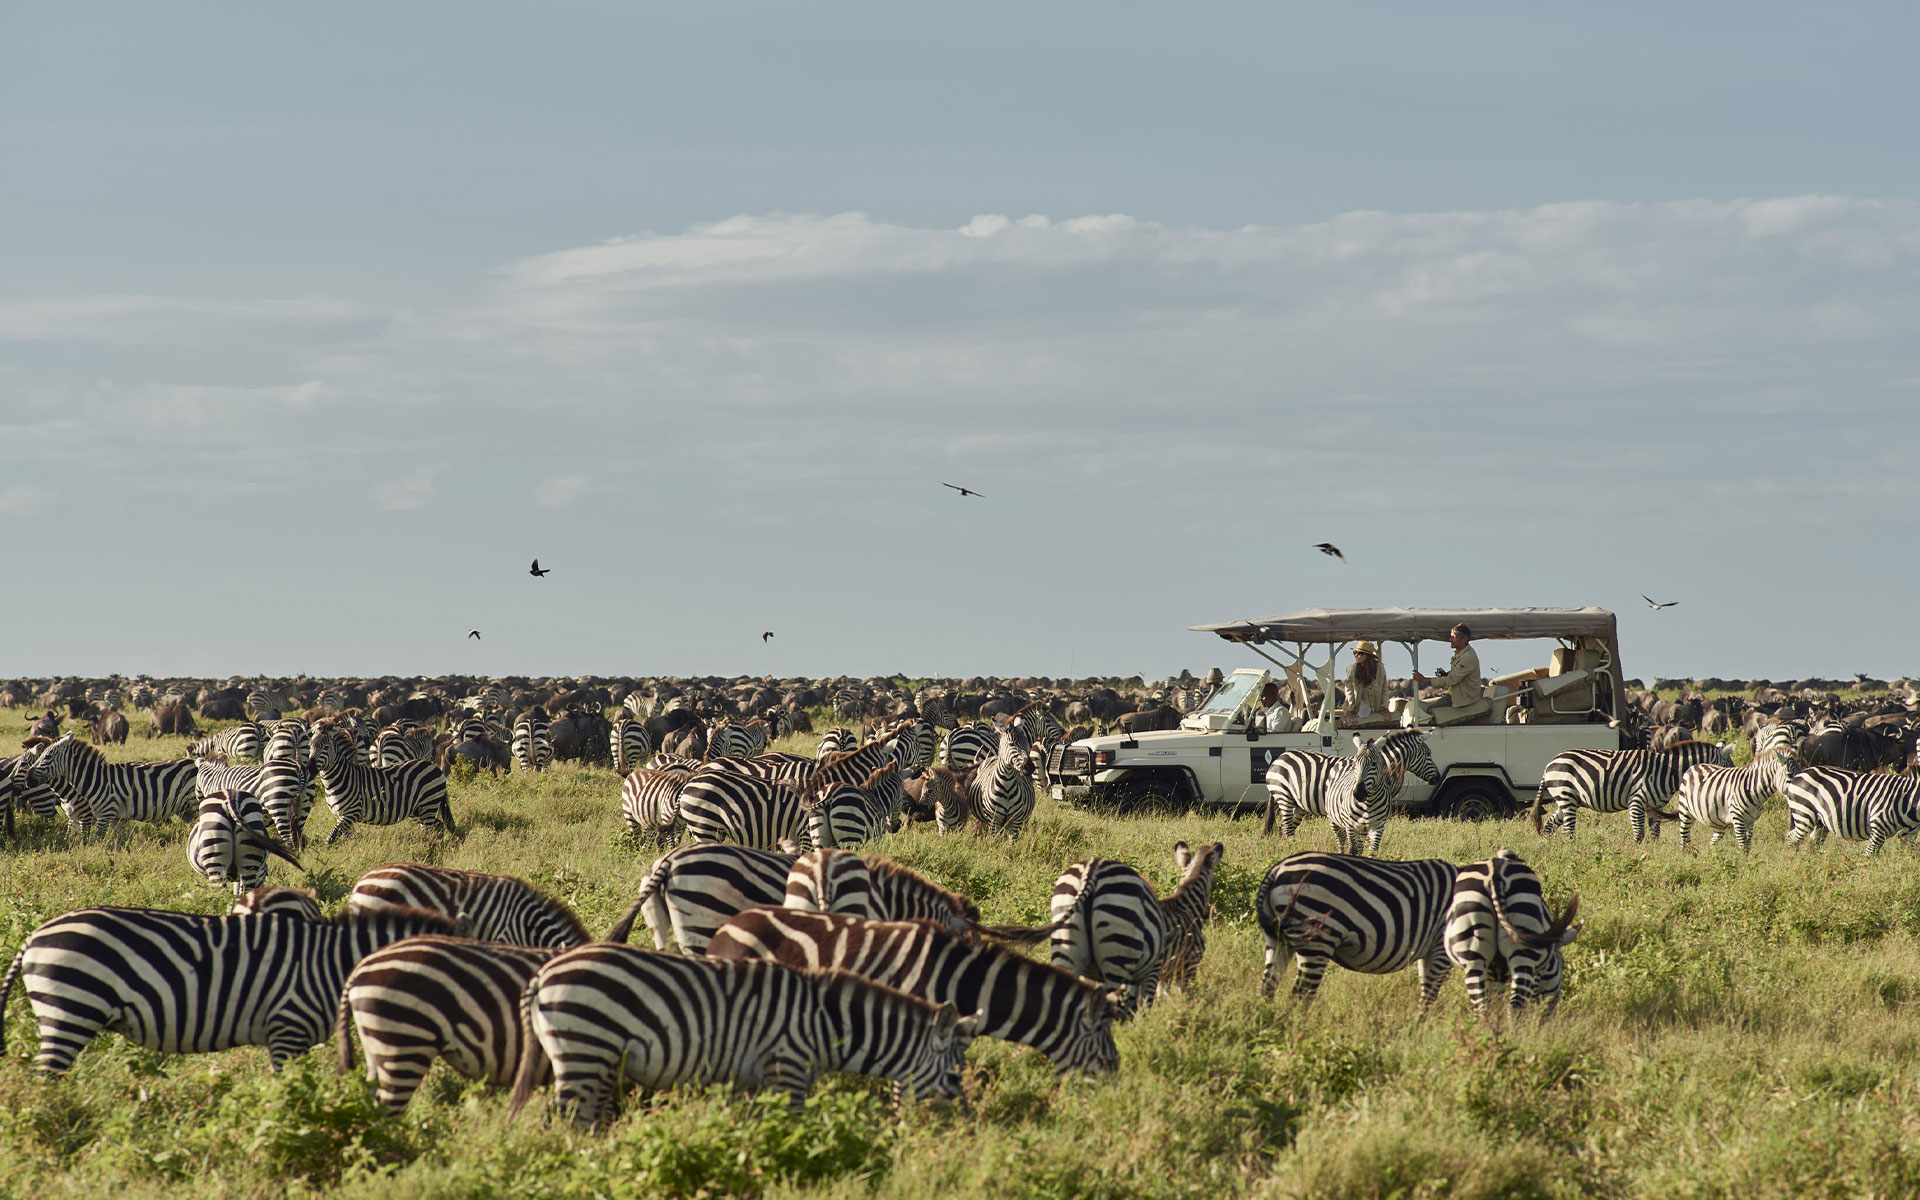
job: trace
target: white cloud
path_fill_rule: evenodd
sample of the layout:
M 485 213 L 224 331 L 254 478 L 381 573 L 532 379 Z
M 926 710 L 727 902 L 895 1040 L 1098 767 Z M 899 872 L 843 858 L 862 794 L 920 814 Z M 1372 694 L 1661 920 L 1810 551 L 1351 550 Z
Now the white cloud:
M 403 478 L 375 485 L 369 491 L 380 506 L 391 511 L 407 511 L 421 508 L 432 499 L 435 489 L 435 478 L 441 468 L 429 466 L 422 466 Z
M 578 498 L 592 484 L 591 475 L 567 475 L 550 478 L 542 482 L 535 490 L 535 500 L 542 508 L 563 508 Z
M 0 491 L 0 514 L 23 517 L 35 515 L 44 510 L 53 498 L 53 493 L 45 489 L 29 485 L 12 485 Z

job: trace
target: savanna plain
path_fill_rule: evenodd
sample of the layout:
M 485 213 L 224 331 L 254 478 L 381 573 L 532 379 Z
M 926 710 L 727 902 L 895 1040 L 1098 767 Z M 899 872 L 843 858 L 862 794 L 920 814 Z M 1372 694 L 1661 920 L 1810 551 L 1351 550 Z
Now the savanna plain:
M 1310 821 L 1293 840 L 1260 837 L 1257 816 L 1099 817 L 1042 799 L 1017 844 L 914 827 L 866 846 L 975 899 L 989 923 L 1043 923 L 1053 880 L 1067 863 L 1097 855 L 1124 860 L 1171 890 L 1174 842 L 1225 842 L 1206 957 L 1196 982 L 1117 1030 L 1121 1069 L 1108 1079 L 1061 1081 L 1035 1051 L 982 1038 L 971 1050 L 964 1108 L 894 1110 L 884 1086 L 843 1076 L 824 1080 L 798 1115 L 782 1099 L 711 1090 L 630 1097 L 611 1127 L 590 1134 L 544 1120 L 538 1105 L 508 1121 L 505 1097 L 438 1067 L 402 1119 L 385 1117 L 360 1074 L 337 1075 L 333 1046 L 322 1046 L 274 1076 L 260 1048 L 189 1057 L 154 1055 L 106 1034 L 58 1081 L 33 1077 L 34 1022 L 20 994 L 7 1006 L 0 1078 L 0 1194 L 23 1196 L 1038 1197 L 1887 1197 L 1920 1195 L 1920 860 L 1900 842 L 1873 861 L 1856 845 L 1788 849 L 1783 811 L 1769 809 L 1749 859 L 1728 843 L 1683 854 L 1674 831 L 1646 847 L 1633 845 L 1624 815 L 1586 817 L 1575 842 L 1538 837 L 1525 821 L 1394 821 L 1382 853 L 1470 862 L 1509 845 L 1540 871 L 1555 909 L 1577 892 L 1585 929 L 1569 949 L 1566 991 L 1551 1018 L 1472 1020 L 1458 975 L 1423 1017 L 1412 973 L 1370 978 L 1333 969 L 1312 1008 L 1260 994 L 1262 943 L 1252 897 L 1268 865 L 1294 850 L 1333 848 L 1325 823 Z M 332 815 L 316 810 L 302 872 L 276 862 L 268 882 L 312 887 L 333 907 L 366 868 L 406 859 L 518 875 L 573 905 L 591 929 L 604 930 L 629 903 L 654 852 L 627 839 L 612 771 L 560 765 L 539 776 L 453 777 L 456 836 L 434 840 L 416 826 L 362 827 L 340 847 L 323 846 Z M 7 956 L 45 919 L 93 903 L 223 912 L 229 898 L 190 873 L 184 824 L 124 826 L 116 844 L 70 845 L 64 827 L 26 817 L 0 860 L 0 917 Z M 179 757 L 182 740 L 135 736 L 112 759 Z M 0 745 L 25 736 L 25 716 L 0 712 Z M 775 747 L 810 754 L 815 738 L 801 734 Z

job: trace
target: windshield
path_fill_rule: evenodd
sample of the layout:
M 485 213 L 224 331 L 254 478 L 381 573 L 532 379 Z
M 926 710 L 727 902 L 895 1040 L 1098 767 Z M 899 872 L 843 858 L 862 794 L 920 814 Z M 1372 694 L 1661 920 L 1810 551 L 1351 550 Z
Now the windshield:
M 1234 713 L 1252 696 L 1263 677 L 1262 673 L 1244 673 L 1236 672 L 1197 709 L 1195 713 L 1216 712 Z

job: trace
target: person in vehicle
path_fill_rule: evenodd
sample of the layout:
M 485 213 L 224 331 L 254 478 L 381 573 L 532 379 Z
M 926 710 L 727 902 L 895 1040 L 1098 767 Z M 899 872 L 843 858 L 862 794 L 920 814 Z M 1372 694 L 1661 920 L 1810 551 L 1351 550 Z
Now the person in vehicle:
M 1484 687 L 1477 654 L 1470 645 L 1471 630 L 1463 622 L 1450 629 L 1449 643 L 1454 652 L 1449 668 L 1441 675 L 1429 679 L 1416 670 L 1412 673 L 1413 682 L 1420 687 L 1432 686 L 1444 689 L 1444 695 L 1428 705 L 1429 710 L 1440 707 L 1471 705 L 1484 697 Z M 1431 700 L 1435 697 L 1422 697 Z
M 1282 702 L 1281 689 L 1277 683 L 1270 680 L 1263 687 L 1250 724 L 1253 728 L 1267 732 L 1281 732 L 1290 731 L 1292 722 L 1290 708 Z
M 1387 679 L 1381 664 L 1378 650 L 1374 643 L 1363 639 L 1354 646 L 1354 661 L 1346 675 L 1344 717 L 1364 722 L 1387 714 Z

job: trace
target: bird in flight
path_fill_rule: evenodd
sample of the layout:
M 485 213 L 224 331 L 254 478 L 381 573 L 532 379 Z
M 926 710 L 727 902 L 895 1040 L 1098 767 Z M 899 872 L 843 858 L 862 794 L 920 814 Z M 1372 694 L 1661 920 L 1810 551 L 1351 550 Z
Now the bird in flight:
M 529 574 L 535 577 L 543 577 L 550 572 L 550 569 L 542 569 L 539 564 L 537 557 L 532 562 Z
M 1325 555 L 1338 558 L 1344 563 L 1346 562 L 1344 555 L 1338 547 L 1329 542 L 1315 544 L 1315 548 Z
M 467 634 L 468 638 L 475 640 L 481 640 L 481 633 L 476 629 L 469 629 Z
M 984 498 L 982 494 L 967 488 L 943 482 L 942 485 L 957 491 L 964 497 L 975 497 Z
M 763 631 L 760 635 L 764 644 L 775 635 L 770 631 Z
M 1643 594 L 1643 600 L 1645 600 L 1651 609 L 1656 610 L 1677 605 L 1678 601 L 1672 602 L 1655 602 L 1649 597 Z

